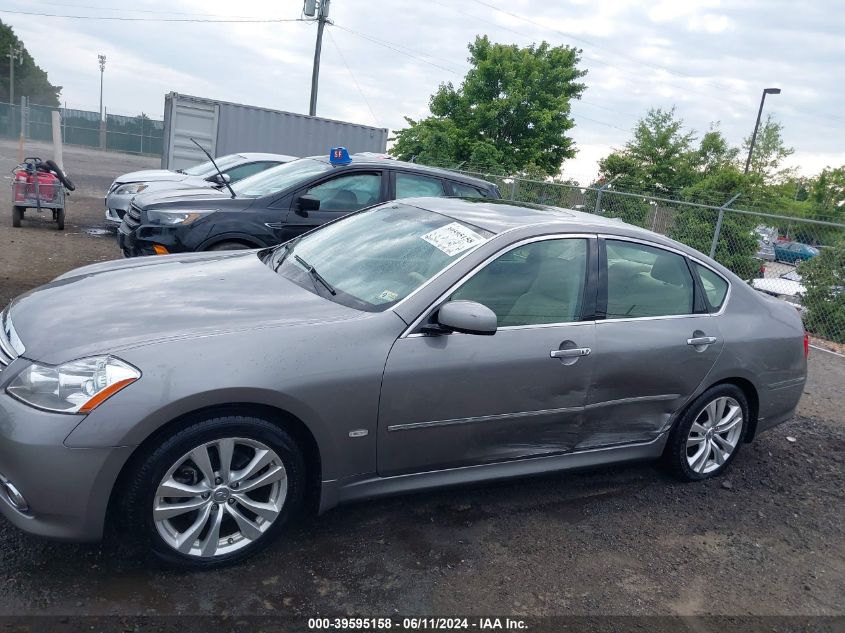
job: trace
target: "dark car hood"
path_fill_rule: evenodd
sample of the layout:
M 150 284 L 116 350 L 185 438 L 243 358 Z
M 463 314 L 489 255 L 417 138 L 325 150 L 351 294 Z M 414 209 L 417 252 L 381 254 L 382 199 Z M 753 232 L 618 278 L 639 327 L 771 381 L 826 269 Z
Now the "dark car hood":
M 20 297 L 12 304 L 11 315 L 16 331 L 26 348 L 24 357 L 52 364 L 165 339 L 207 335 L 259 327 L 321 323 L 365 317 L 365 313 L 334 303 L 305 289 L 275 273 L 262 262 L 255 251 L 233 253 L 205 253 L 143 258 L 97 264 L 73 271 Z
M 231 198 L 231 194 L 225 187 L 222 191 L 212 188 L 198 188 L 194 189 L 171 189 L 160 191 L 143 192 L 133 197 L 133 203 L 142 210 L 164 208 L 183 208 L 187 207 L 196 208 L 200 207 L 211 208 L 218 208 L 224 206 L 235 206 L 246 207 L 251 203 L 252 199 Z

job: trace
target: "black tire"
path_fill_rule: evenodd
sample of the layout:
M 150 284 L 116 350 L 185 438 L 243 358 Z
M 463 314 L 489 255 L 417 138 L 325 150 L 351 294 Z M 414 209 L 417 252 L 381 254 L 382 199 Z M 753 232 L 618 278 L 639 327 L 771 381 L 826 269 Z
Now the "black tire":
M 223 241 L 225 242 L 220 242 L 213 245 L 205 250 L 212 251 L 219 251 L 242 250 L 246 250 L 254 247 L 248 245 L 241 242 L 231 241 Z
M 56 210 L 56 217 L 57 227 L 59 231 L 64 230 L 65 224 L 65 208 L 61 208 Z
M 744 441 L 750 422 L 750 410 L 747 399 L 740 388 L 732 384 L 722 384 L 710 388 L 692 402 L 677 421 L 672 430 L 663 453 L 663 463 L 674 476 L 685 481 L 697 481 L 720 475 L 727 469 L 739 452 Z M 698 452 L 696 448 L 687 444 L 693 425 L 700 416 L 706 416 L 707 405 L 720 398 L 730 398 L 740 406 L 742 418 L 741 428 L 735 440 L 735 446 L 722 464 L 706 472 L 700 472 L 694 469 L 689 462 L 689 451 Z M 704 465 L 717 461 L 704 456 Z M 718 447 L 725 446 L 719 441 Z
M 203 420 L 179 431 L 156 447 L 152 448 L 137 461 L 126 482 L 122 505 L 122 517 L 128 530 L 155 556 L 169 566 L 182 569 L 210 569 L 237 563 L 255 554 L 270 544 L 282 532 L 287 522 L 301 512 L 305 492 L 306 472 L 302 452 L 293 438 L 279 427 L 265 420 L 253 417 L 228 416 Z M 210 558 L 187 555 L 176 551 L 163 539 L 156 526 L 152 512 L 158 487 L 167 473 L 188 453 L 201 445 L 223 438 L 236 438 L 257 441 L 272 449 L 280 459 L 287 475 L 287 493 L 279 514 L 262 535 L 240 549 Z
M 13 206 L 12 213 L 12 227 L 20 227 L 21 223 L 24 213 L 24 208 L 19 206 Z
M 72 182 L 53 160 L 48 160 L 43 163 L 56 175 L 56 176 L 67 190 L 71 191 L 75 191 L 75 186 Z

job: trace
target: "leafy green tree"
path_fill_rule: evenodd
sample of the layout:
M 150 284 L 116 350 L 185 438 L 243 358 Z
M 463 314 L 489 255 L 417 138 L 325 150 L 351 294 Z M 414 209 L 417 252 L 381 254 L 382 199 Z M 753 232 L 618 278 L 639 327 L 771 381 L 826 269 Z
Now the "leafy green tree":
M 758 242 L 753 230 L 757 222 L 753 216 L 725 211 L 714 258 L 742 278 L 747 280 L 753 278 L 759 267 L 759 263 L 754 256 L 757 250 Z M 716 210 L 679 205 L 669 232 L 669 236 L 704 253 L 709 254 L 715 229 L 718 219 L 718 214 Z M 734 165 L 728 165 L 706 176 L 695 184 L 684 190 L 685 197 L 692 199 L 702 198 L 720 199 L 726 202 L 744 187 L 747 178 Z
M 46 72 L 37 65 L 28 51 L 24 47 L 22 57 L 22 62 L 16 62 L 14 70 L 14 92 L 16 101 L 20 96 L 27 96 L 31 103 L 55 107 L 59 106 L 59 97 L 62 87 L 52 85 L 48 80 Z M 0 20 L 0 102 L 8 102 L 10 97 L 9 86 L 9 67 L 10 59 L 7 55 L 11 46 L 22 46 L 22 42 L 16 37 L 11 27 L 4 24 Z
M 845 165 L 835 168 L 827 167 L 810 183 L 807 198 L 818 210 L 832 214 L 840 218 L 845 217 Z
M 805 324 L 808 330 L 817 336 L 840 343 L 845 343 L 845 240 L 835 247 L 822 249 L 819 255 L 799 265 L 798 270 L 802 277 L 802 282 L 806 289 L 803 299 L 807 312 L 805 316 Z
M 622 150 L 614 152 L 600 161 L 599 168 L 601 180 L 617 179 L 621 188 L 631 188 L 652 192 L 658 195 L 669 196 L 693 182 L 697 155 L 693 145 L 695 133 L 684 129 L 683 120 L 678 118 L 673 107 L 671 110 L 651 109 L 638 123 L 633 132 L 633 137 L 627 142 Z
M 782 181 L 794 175 L 795 169 L 783 167 L 783 161 L 794 153 L 794 148 L 786 146 L 782 136 L 783 125 L 777 121 L 769 114 L 759 128 L 752 153 L 749 172 L 759 176 L 761 185 L 767 185 Z M 750 136 L 744 140 L 744 153 L 747 155 L 751 140 Z
M 575 156 L 574 141 L 566 134 L 574 125 L 570 110 L 570 100 L 580 98 L 586 86 L 579 81 L 587 72 L 578 68 L 581 50 L 565 46 L 553 47 L 546 42 L 525 47 L 492 43 L 486 36 L 479 36 L 469 46 L 471 68 L 458 88 L 449 83 L 442 84 L 429 101 L 431 115 L 421 120 L 406 119 L 408 126 L 396 132 L 395 143 L 390 152 L 400 159 L 451 165 L 463 165 L 493 169 L 512 174 L 539 169 L 542 174 L 552 176 L 559 172 L 563 160 Z

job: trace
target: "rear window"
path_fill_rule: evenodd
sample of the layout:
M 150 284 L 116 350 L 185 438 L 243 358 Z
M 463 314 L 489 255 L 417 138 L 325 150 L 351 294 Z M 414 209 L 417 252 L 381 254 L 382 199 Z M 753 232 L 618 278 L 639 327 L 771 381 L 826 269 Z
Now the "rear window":
M 706 298 L 710 308 L 713 312 L 719 310 L 723 304 L 727 294 L 728 288 L 728 284 L 721 276 L 709 269 L 695 262 L 694 267 L 698 275 L 705 293 Z

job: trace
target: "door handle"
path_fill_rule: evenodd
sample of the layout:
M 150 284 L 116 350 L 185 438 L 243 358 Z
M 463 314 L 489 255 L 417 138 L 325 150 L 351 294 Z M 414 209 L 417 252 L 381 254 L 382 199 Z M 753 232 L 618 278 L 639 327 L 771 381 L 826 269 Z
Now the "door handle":
M 588 356 L 591 352 L 591 348 L 574 348 L 572 349 L 560 349 L 550 350 L 550 358 L 566 358 Z
M 717 341 L 717 337 L 707 336 L 698 337 L 692 338 L 687 339 L 687 344 L 693 346 L 703 346 L 712 344 Z

